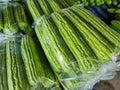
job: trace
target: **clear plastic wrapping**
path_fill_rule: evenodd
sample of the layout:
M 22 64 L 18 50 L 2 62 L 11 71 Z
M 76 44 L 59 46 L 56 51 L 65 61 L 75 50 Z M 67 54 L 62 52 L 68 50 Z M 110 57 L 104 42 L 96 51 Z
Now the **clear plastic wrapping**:
M 46 58 L 43 51 L 41 49 L 39 45 L 36 41 L 37 41 L 37 39 L 33 37 L 34 38 L 34 42 L 33 39 L 32 40 L 31 36 L 25 35 L 24 37 L 24 35 L 20 33 L 15 35 L 7 35 L 0 33 L 0 70 L 0 89 L 3 90 L 40 90 L 62 90 L 58 81 L 56 77 L 52 71 L 49 65 L 50 64 L 46 62 Z M 37 55 L 41 54 L 40 55 L 40 56 Z M 27 45 L 26 43 L 27 41 Z M 26 45 L 23 45 L 24 44 Z M 29 46 L 30 45 L 32 46 Z M 36 47 L 37 46 L 39 47 Z M 27 56 L 28 55 L 30 56 Z
M 23 0 L 0 0 L 0 3 L 12 2 L 21 2 Z
M 113 78 L 116 74 L 115 71 L 120 69 L 119 65 L 119 59 L 120 35 L 115 31 L 98 18 L 95 16 L 89 11 L 82 7 L 81 8 L 81 4 L 79 4 L 66 9 L 47 15 L 45 15 L 38 19 L 33 25 L 35 29 L 35 31 L 44 51 L 52 68 L 59 80 L 64 89 L 69 90 L 85 90 L 92 89 L 95 83 L 96 83 L 100 80 L 105 80 Z

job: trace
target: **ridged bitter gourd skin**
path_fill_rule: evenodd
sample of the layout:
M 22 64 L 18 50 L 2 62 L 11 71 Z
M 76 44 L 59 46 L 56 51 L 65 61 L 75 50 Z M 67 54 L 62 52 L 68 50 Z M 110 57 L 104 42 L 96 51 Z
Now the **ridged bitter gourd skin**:
M 5 8 L 2 10 L 3 12 L 4 26 L 4 28 L 3 33 L 6 34 L 15 34 L 19 32 L 19 29 L 15 20 L 13 12 L 13 7 L 10 3 L 6 3 L 8 4 L 5 4 Z
M 80 69 L 79 68 L 79 67 L 75 58 L 67 46 L 65 42 L 61 36 L 54 23 L 49 19 L 47 19 L 44 15 L 41 19 L 41 24 L 35 27 L 35 30 L 38 38 L 45 53 L 52 68 L 60 81 L 63 79 L 68 78 L 77 77 L 78 73 L 75 72 Z M 67 90 L 67 88 L 71 89 L 77 87 L 77 85 L 80 83 L 76 80 L 75 82 L 74 80 L 72 81 L 61 82 L 61 83 L 66 90 Z
M 63 18 L 64 16 L 64 14 L 62 18 L 62 14 L 54 13 L 54 15 L 51 15 L 52 18 L 54 22 L 58 28 L 57 28 L 62 36 L 66 43 L 70 49 L 72 53 L 76 59 L 79 64 L 80 70 L 85 73 L 90 70 L 90 69 L 92 65 L 93 69 L 95 64 L 96 66 L 95 61 L 94 63 L 91 59 L 95 58 L 93 59 L 97 58 L 96 57 L 94 53 L 90 47 L 88 45 L 85 40 L 82 36 L 82 34 L 81 34 L 74 28 L 72 28 L 72 24 L 67 23 L 70 21 L 68 21 Z M 75 22 L 72 23 L 76 24 Z
M 58 80 L 51 69 L 46 59 L 44 53 L 43 55 L 42 47 L 40 51 L 38 48 L 37 50 L 37 48 L 33 40 L 30 36 L 26 35 L 22 38 L 21 45 L 21 49 L 23 61 L 25 66 L 25 70 L 27 75 L 28 80 L 30 85 L 34 86 L 35 84 L 35 86 L 38 85 L 39 87 L 39 84 L 42 86 L 41 89 L 45 88 L 43 89 L 47 90 L 54 87 L 55 86 L 59 86 Z M 39 50 L 39 54 L 38 51 L 38 50 Z
M 8 89 L 6 90 L 30 90 L 30 87 L 28 82 L 27 81 L 26 75 L 25 72 L 24 66 L 20 53 L 20 46 L 19 39 L 13 38 L 12 38 L 8 40 L 6 44 L 6 61 L 7 77 Z
M 0 72 L 1 70 L 0 75 L 0 90 L 8 90 L 7 76 L 6 63 L 6 47 L 5 42 L 7 41 L 3 40 L 5 41 L 0 41 Z
M 22 29 L 22 32 L 26 33 L 30 33 L 32 30 L 30 20 L 28 18 L 22 5 L 18 3 L 15 3 L 15 6 L 13 7 L 14 9 L 14 15 L 16 22 L 16 23 L 18 26 L 21 31 Z
M 80 33 L 84 36 L 85 40 L 95 53 L 98 58 L 99 59 L 105 61 L 110 60 L 111 58 L 111 56 L 110 55 L 114 53 L 115 49 L 115 45 L 113 44 L 111 44 L 113 43 L 108 41 L 110 40 L 108 40 L 102 35 L 91 26 L 92 25 L 86 24 L 88 23 L 84 21 L 86 20 L 83 20 L 79 17 L 73 12 L 69 10 L 65 10 L 67 11 L 64 13 L 67 18 L 69 18 L 69 19 L 73 24 L 74 22 L 75 27 L 78 29 L 79 33 Z
M 3 28 L 3 14 L 1 10 L 0 11 L 0 32 L 2 32 Z
M 102 21 L 94 15 L 89 11 L 83 8 L 79 7 L 73 7 L 72 10 L 85 20 L 91 25 L 100 33 L 107 38 L 107 39 L 118 47 L 120 47 L 120 39 L 118 38 L 120 38 L 119 34 L 115 32 L 115 31 Z

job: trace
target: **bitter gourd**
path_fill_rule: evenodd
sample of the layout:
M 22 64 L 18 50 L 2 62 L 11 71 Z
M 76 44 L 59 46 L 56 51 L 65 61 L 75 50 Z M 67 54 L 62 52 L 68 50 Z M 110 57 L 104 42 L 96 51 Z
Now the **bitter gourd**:
M 19 41 L 21 41 L 17 38 L 13 38 L 15 37 L 11 38 L 6 42 L 6 64 L 7 74 L 8 90 L 29 90 L 29 86 L 30 87 L 27 81 L 26 75 L 25 72 L 24 66 L 20 53 L 20 45 Z
M 65 22 L 65 19 L 61 16 L 62 14 L 61 15 L 57 13 L 54 13 L 54 15 L 52 15 L 52 18 L 54 22 L 58 28 L 58 29 L 66 43 L 70 49 L 74 56 L 78 61 L 80 69 L 83 73 L 85 73 L 91 69 L 91 67 L 92 65 L 95 70 L 94 65 L 96 65 L 94 61 L 93 63 L 91 59 L 93 58 L 95 59 L 96 57 L 94 53 L 90 47 L 88 45 L 85 40 L 82 36 L 76 29 L 72 28 L 72 24 L 68 24 L 66 20 Z
M 110 42 L 102 35 L 98 32 L 91 26 L 85 22 L 80 18 L 76 16 L 78 15 L 75 15 L 75 13 L 69 10 L 68 10 L 65 12 L 64 13 L 69 19 L 73 24 L 74 22 L 74 24 L 79 31 L 81 33 L 82 33 L 83 36 L 86 37 L 86 40 L 92 49 L 95 53 L 98 58 L 102 60 L 110 60 L 111 57 L 110 56 L 113 52 L 114 54 L 115 46 L 115 45 Z M 108 45 L 109 43 L 109 47 Z
M 15 34 L 19 32 L 19 30 L 16 22 L 13 14 L 13 6 L 9 3 L 8 2 L 5 6 L 5 8 L 3 10 L 3 14 L 4 24 L 4 28 L 3 33 L 8 34 Z
M 48 19 L 44 16 L 43 15 L 40 21 L 41 24 L 40 24 L 35 27 L 35 31 L 39 40 L 44 51 L 52 68 L 60 81 L 65 78 L 69 78 L 76 77 L 78 73 L 76 73 L 76 69 L 77 70 L 79 71 L 79 67 L 77 63 L 76 64 L 76 60 L 71 52 L 67 46 L 65 42 L 61 36 L 55 25 L 51 19 Z M 74 81 L 67 81 L 62 83 L 62 84 L 65 89 L 67 88 L 71 89 L 77 87 L 77 86 L 79 82 L 76 80 L 77 81 L 72 80 Z
M 26 2 L 28 10 L 31 14 L 34 20 L 38 20 L 36 19 L 41 18 L 39 17 L 43 15 L 43 12 L 41 8 L 40 8 L 38 3 L 37 0 L 27 0 Z
M 0 72 L 1 70 L 0 75 L 0 90 L 8 90 L 7 76 L 6 63 L 6 52 L 5 48 L 6 50 L 6 45 L 5 44 L 6 40 L 3 39 L 3 41 L 0 41 L 0 58 L 1 56 L 0 61 Z
M 118 47 L 120 47 L 120 38 L 119 40 L 120 37 L 118 33 L 117 33 L 111 28 L 101 20 L 94 15 L 89 11 L 83 8 L 79 7 L 72 7 L 71 9 L 86 21 L 95 28 L 96 28 L 96 30 L 102 34 L 104 36 L 110 41 Z
M 1 9 L 0 11 L 0 32 L 2 32 L 3 28 L 3 14 Z
M 20 27 L 18 28 L 24 32 L 24 33 L 28 33 L 32 31 L 31 26 L 31 24 L 28 18 L 27 17 L 23 7 L 21 4 L 15 3 L 15 6 L 13 7 L 14 9 L 14 14 L 16 22 L 16 24 Z

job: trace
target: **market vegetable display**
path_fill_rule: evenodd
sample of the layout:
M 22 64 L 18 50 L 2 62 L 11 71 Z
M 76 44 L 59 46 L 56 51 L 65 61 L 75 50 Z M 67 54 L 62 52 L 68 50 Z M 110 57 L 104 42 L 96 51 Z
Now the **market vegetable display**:
M 118 59 L 119 55 L 120 41 L 120 10 L 119 11 L 120 6 L 116 0 L 28 0 L 15 2 L 18 0 L 12 0 L 10 1 L 6 1 L 6 3 L 0 2 L 0 67 L 0 90 L 86 90 L 90 89 L 91 90 L 95 83 L 104 78 L 108 76 L 108 78 L 114 74 L 116 70 L 118 70 L 117 66 L 119 66 Z M 104 4 L 114 5 L 114 8 L 109 8 L 107 14 L 108 12 L 113 15 L 113 19 L 109 25 L 108 25 L 92 13 L 92 12 L 86 9 L 90 8 L 85 6 L 99 6 Z M 102 12 L 99 14 L 102 15 Z
M 105 4 L 112 5 L 110 4 L 117 5 L 118 1 L 116 0 L 26 0 L 26 5 L 28 10 L 31 14 L 31 15 L 33 18 L 35 20 L 39 18 L 41 18 L 39 17 L 45 14 L 49 14 L 55 11 L 57 11 L 61 9 L 63 9 L 69 7 L 73 5 L 80 4 L 84 6 L 99 6 Z

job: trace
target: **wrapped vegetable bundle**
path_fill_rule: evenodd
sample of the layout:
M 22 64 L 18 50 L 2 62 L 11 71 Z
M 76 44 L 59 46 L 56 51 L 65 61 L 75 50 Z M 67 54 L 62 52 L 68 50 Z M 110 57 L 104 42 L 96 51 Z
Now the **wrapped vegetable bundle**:
M 18 33 L 19 30 L 17 25 L 16 24 L 15 17 L 14 19 L 13 13 L 13 9 L 11 8 L 13 8 L 10 4 L 6 4 L 6 5 L 3 11 L 2 10 L 3 14 L 4 25 L 3 29 L 4 27 L 3 33 L 8 34 L 13 34 Z
M 20 53 L 20 41 L 19 43 L 21 35 L 20 34 L 16 36 L 7 36 L 3 34 L 0 34 L 1 39 L 0 40 L 0 57 L 1 55 L 0 62 L 1 70 L 2 70 L 0 74 L 0 89 L 3 90 L 22 90 L 20 89 L 30 90 L 29 86 L 30 87 L 27 81 L 25 72 L 24 71 L 23 64 Z
M 37 45 L 40 50 L 38 50 L 33 40 L 30 36 L 26 35 L 22 38 L 21 45 L 21 49 L 23 60 L 25 67 L 26 74 L 28 79 L 29 84 L 33 86 L 37 84 L 38 83 L 40 83 L 41 87 L 38 87 L 38 89 L 41 88 L 41 90 L 49 90 L 53 88 L 58 89 L 56 90 L 61 90 L 61 89 L 59 85 L 59 83 L 56 77 L 51 69 L 51 67 L 50 67 L 48 62 L 47 61 L 45 56 L 42 50 L 39 45 Z M 39 51 L 41 52 L 38 52 Z
M 108 67 L 109 67 L 109 65 L 115 65 L 116 60 L 113 60 L 113 57 L 118 49 L 120 48 L 120 37 L 118 33 L 116 32 L 102 21 L 91 13 L 91 12 L 82 7 L 78 5 L 77 6 L 69 7 L 71 8 L 60 10 L 62 11 L 55 12 L 49 15 L 45 15 L 36 21 L 35 30 L 35 31 L 44 51 L 52 68 L 62 85 L 66 90 L 72 89 L 81 90 L 86 90 L 88 89 L 83 89 L 84 85 L 82 87 L 82 84 L 86 82 L 87 83 L 90 79 L 95 77 L 96 73 L 100 73 L 101 71 L 100 67 L 105 65 L 101 63 L 107 63 L 109 62 Z M 102 69 L 104 73 L 108 70 L 104 71 L 104 66 Z M 98 79 L 94 81 L 96 81 L 101 77 L 98 77 Z M 107 69 L 111 69 L 109 68 L 105 68 Z M 101 76 L 103 75 L 101 72 Z
M 62 90 L 62 88 L 60 86 L 59 82 L 54 73 L 51 69 L 51 68 L 48 63 L 44 54 L 44 53 L 40 47 L 38 43 L 35 43 L 37 41 L 36 38 L 33 42 L 33 38 L 32 40 L 31 36 L 26 35 L 24 36 L 21 34 L 14 35 L 10 35 L 0 34 L 1 39 L 0 40 L 0 57 L 1 55 L 0 62 L 0 66 L 1 64 L 0 70 L 1 68 L 0 77 L 0 89 L 3 90 L 39 90 L 39 89 L 44 90 Z M 36 46 L 37 46 L 39 47 L 37 48 Z M 36 45 L 34 44 L 38 44 Z
M 83 5 L 87 6 L 90 5 L 92 6 L 97 5 L 108 4 L 112 4 L 116 5 L 118 0 L 26 0 L 27 9 L 30 13 L 32 17 L 35 22 L 33 25 L 37 38 L 31 37 L 33 36 L 29 36 L 33 34 L 31 27 L 31 23 L 22 5 L 18 3 L 4 3 L 0 4 L 1 8 L 0 9 L 0 37 L 2 41 L 0 41 L 0 50 L 3 53 L 0 53 L 1 58 L 0 65 L 1 63 L 0 84 L 0 89 L 3 90 L 60 90 L 64 89 L 65 90 L 87 90 L 92 88 L 94 84 L 102 78 L 106 79 L 113 77 L 115 74 L 115 70 L 119 70 L 119 58 L 118 60 L 119 53 L 115 53 L 120 49 L 120 36 L 117 30 L 115 30 L 110 27 L 86 9 L 82 7 Z M 119 22 L 117 21 L 112 21 L 114 27 L 119 28 Z M 118 13 L 119 11 L 119 4 L 116 12 L 112 9 L 113 12 Z M 119 15 L 116 14 L 117 20 L 119 20 Z M 23 35 L 19 37 L 19 32 Z M 77 4 L 81 2 L 83 4 Z M 22 36 L 26 33 L 27 35 Z M 4 44 L 2 42 L 5 40 Z M 12 1 L 18 1 L 14 0 Z
M 10 34 L 8 35 L 12 34 L 16 34 L 20 32 L 27 33 L 31 32 L 32 31 L 31 26 L 30 20 L 28 18 L 24 10 L 22 5 L 17 3 L 13 4 L 14 3 L 0 3 L 1 8 L 0 9 L 0 13 L 1 11 L 0 16 L 0 31 L 5 34 Z
M 18 44 L 19 44 L 17 39 L 13 38 L 9 40 L 8 41 L 6 44 L 6 68 L 5 68 L 7 71 L 7 76 L 8 90 L 19 90 L 24 89 L 29 90 L 29 86 L 30 87 L 27 81 L 27 78 L 26 78 L 23 66 L 23 63 L 21 58 L 19 49 L 17 48 L 20 48 Z M 4 90 L 4 88 L 2 89 Z

